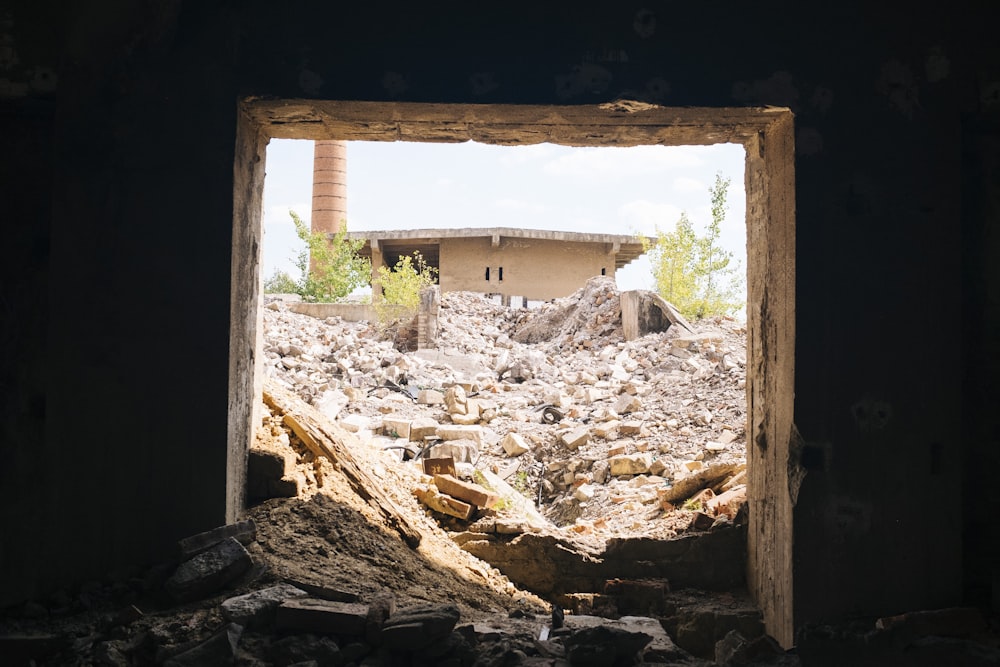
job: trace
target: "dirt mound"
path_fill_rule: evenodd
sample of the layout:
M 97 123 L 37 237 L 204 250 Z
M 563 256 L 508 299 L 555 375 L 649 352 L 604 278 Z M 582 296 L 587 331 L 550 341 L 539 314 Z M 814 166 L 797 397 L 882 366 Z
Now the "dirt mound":
M 587 281 L 586 285 L 569 296 L 528 312 L 514 327 L 512 339 L 523 344 L 551 342 L 561 346 L 575 346 L 613 343 L 623 340 L 620 299 L 614 278 L 605 276 L 595 276 Z

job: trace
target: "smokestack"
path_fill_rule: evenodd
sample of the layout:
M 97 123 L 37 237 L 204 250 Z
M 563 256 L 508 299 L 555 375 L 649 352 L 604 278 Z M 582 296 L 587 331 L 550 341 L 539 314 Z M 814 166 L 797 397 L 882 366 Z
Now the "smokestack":
M 347 142 L 335 140 L 314 141 L 314 160 L 311 228 L 312 232 L 340 232 L 342 220 L 346 220 L 347 210 L 346 158 Z

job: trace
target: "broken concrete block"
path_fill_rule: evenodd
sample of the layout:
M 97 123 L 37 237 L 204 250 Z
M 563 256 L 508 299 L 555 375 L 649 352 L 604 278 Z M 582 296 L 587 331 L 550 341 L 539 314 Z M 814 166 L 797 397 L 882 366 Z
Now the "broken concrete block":
M 560 439 L 563 445 L 570 450 L 575 450 L 589 441 L 590 435 L 590 430 L 586 427 L 580 427 L 563 434 Z
M 368 417 L 358 414 L 350 414 L 337 421 L 344 429 L 352 433 L 358 433 L 363 430 L 369 429 L 371 425 L 371 421 Z
M 413 419 L 410 424 L 409 439 L 411 441 L 420 443 L 428 436 L 436 436 L 438 426 L 438 422 L 432 418 L 426 417 Z
M 410 438 L 411 419 L 398 415 L 386 415 L 383 419 L 383 432 L 387 435 L 396 437 L 407 442 Z
M 295 479 L 286 478 L 286 471 L 293 470 L 296 457 L 293 451 L 282 452 L 260 448 L 251 448 L 249 453 L 247 471 L 247 497 L 254 499 L 265 499 L 279 497 L 295 497 L 298 492 L 298 485 Z
M 186 560 L 200 553 L 230 537 L 234 537 L 243 545 L 249 544 L 256 540 L 256 525 L 253 519 L 231 523 L 183 539 L 178 542 L 178 554 L 179 560 Z
M 459 414 L 466 414 L 467 410 L 467 395 L 465 389 L 460 385 L 455 385 L 446 390 L 444 396 L 444 402 L 448 413 L 452 415 Z
M 649 469 L 649 473 L 652 475 L 661 476 L 663 472 L 665 472 L 667 467 L 665 463 L 660 459 L 654 459 L 650 465 Z
M 164 584 L 165 589 L 175 599 L 181 602 L 199 599 L 219 590 L 246 572 L 252 564 L 252 559 L 249 553 L 235 538 L 230 537 L 181 564 Z
M 365 641 L 372 646 L 377 646 L 381 644 L 381 631 L 386 621 L 396 610 L 396 603 L 394 595 L 390 594 L 383 594 L 375 597 L 370 603 L 366 622 Z
M 481 446 L 483 434 L 482 428 L 478 426 L 460 425 L 453 426 L 447 425 L 439 425 L 437 429 L 437 436 L 445 441 L 456 440 L 473 440 L 477 447 Z
M 307 597 L 308 593 L 287 583 L 281 583 L 274 586 L 224 600 L 221 606 L 222 615 L 227 620 L 247 628 L 260 627 L 270 624 L 274 619 L 275 613 L 279 605 L 286 600 L 299 597 Z
M 344 655 L 334 640 L 328 637 L 320 637 L 310 634 L 296 634 L 272 641 L 268 656 L 271 661 L 267 664 L 284 665 L 300 664 L 305 665 L 341 665 L 347 662 Z
M 340 602 L 311 598 L 289 599 L 278 606 L 275 618 L 276 625 L 279 629 L 297 632 L 309 632 L 364 637 L 368 612 L 368 605 L 357 603 Z
M 467 406 L 469 411 L 464 414 L 454 413 L 450 415 L 452 422 L 457 425 L 462 425 L 466 426 L 478 424 L 481 419 L 481 416 L 478 409 L 478 405 L 471 405 Z
M 643 432 L 643 422 L 639 420 L 626 420 L 621 423 L 619 430 L 624 435 L 641 435 Z
M 730 430 L 727 429 L 722 431 L 720 435 L 716 440 L 724 445 L 728 445 L 737 440 L 737 436 Z
M 619 415 L 641 411 L 642 409 L 642 402 L 639 397 L 626 393 L 622 393 L 616 400 L 613 408 Z
M 498 496 L 478 484 L 463 481 L 449 475 L 434 475 L 435 486 L 443 493 L 458 499 L 466 501 L 478 507 L 485 508 L 490 507 L 497 502 Z
M 394 651 L 414 650 L 425 647 L 446 637 L 452 632 L 460 617 L 459 609 L 453 604 L 414 607 L 397 611 L 384 623 L 381 634 L 382 643 Z
M 712 497 L 705 502 L 707 509 L 715 516 L 724 515 L 734 520 L 741 505 L 747 501 L 747 491 L 745 485 L 738 485 L 717 496 Z
M 705 449 L 709 452 L 718 453 L 726 450 L 727 446 L 721 442 L 711 441 L 707 441 L 705 445 Z
M 609 460 L 610 472 L 611 476 L 628 475 L 635 475 L 648 473 L 652 461 L 652 455 L 648 452 L 640 452 L 635 454 L 615 456 Z
M 453 459 L 455 463 L 471 463 L 477 459 L 479 454 L 479 448 L 476 442 L 470 439 L 461 439 L 457 440 L 449 440 L 435 445 L 427 449 L 424 457 L 437 459 L 444 458 L 449 458 Z
M 593 485 L 587 484 L 583 484 L 574 491 L 574 498 L 581 502 L 586 502 L 593 499 L 595 492 Z
M 437 405 L 445 402 L 445 397 L 443 393 L 439 391 L 431 389 L 423 389 L 418 392 L 417 403 L 423 405 Z
M 618 437 L 621 421 L 615 420 L 605 421 L 594 426 L 594 434 L 598 437 L 609 440 L 614 440 Z
M 217 633 L 203 642 L 168 659 L 163 662 L 164 667 L 200 667 L 204 665 L 215 665 L 232 664 L 236 655 L 237 646 L 241 638 L 244 628 L 240 624 L 230 623 Z
M 571 665 L 617 665 L 638 664 L 639 654 L 652 640 L 652 636 L 641 631 L 633 632 L 623 628 L 606 625 L 597 625 L 572 632 L 563 642 L 566 648 L 566 657 Z
M 684 477 L 673 479 L 673 485 L 662 494 L 662 499 L 667 502 L 674 503 L 685 500 L 702 488 L 713 487 L 736 470 L 737 464 L 727 463 L 721 463 L 702 468 L 699 462 L 687 462 L 685 467 L 692 463 L 699 463 L 699 467 L 694 468 L 695 472 Z
M 509 432 L 502 441 L 501 445 L 507 455 L 511 457 L 515 457 L 525 453 L 530 449 L 522 435 L 515 432 Z
M 419 487 L 413 490 L 414 495 L 422 503 L 432 510 L 464 520 L 469 520 L 476 508 L 471 504 L 463 502 L 444 494 L 439 493 L 437 489 L 433 487 Z

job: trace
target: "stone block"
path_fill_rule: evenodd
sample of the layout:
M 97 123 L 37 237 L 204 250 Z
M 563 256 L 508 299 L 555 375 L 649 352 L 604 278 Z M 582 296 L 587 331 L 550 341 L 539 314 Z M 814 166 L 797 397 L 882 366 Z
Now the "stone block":
M 589 441 L 590 435 L 590 430 L 586 427 L 578 427 L 562 435 L 560 439 L 563 445 L 570 450 L 575 450 Z
M 444 402 L 448 413 L 452 415 L 458 414 L 463 415 L 467 413 L 467 395 L 465 389 L 460 385 L 455 385 L 447 389 L 444 394 Z
M 201 667 L 205 665 L 214 665 L 233 664 L 236 655 L 237 647 L 244 629 L 241 625 L 234 623 L 229 623 L 213 636 L 197 645 L 163 661 L 164 667 Z
M 364 637 L 368 614 L 368 604 L 341 602 L 310 598 L 286 600 L 278 606 L 275 619 L 278 629 L 296 632 L 312 632 L 345 636 Z
M 390 436 L 394 435 L 404 441 L 408 441 L 410 438 L 411 419 L 398 415 L 386 415 L 383 419 L 383 433 Z
M 222 615 L 226 620 L 248 628 L 260 627 L 265 626 L 273 622 L 276 610 L 281 603 L 289 599 L 309 596 L 306 592 L 286 583 L 281 583 L 274 586 L 224 600 L 221 606 Z
M 642 402 L 639 397 L 627 393 L 623 393 L 617 398 L 613 407 L 616 413 L 621 415 L 641 411 L 642 409 Z
M 483 435 L 482 428 L 478 426 L 460 425 L 439 425 L 437 431 L 437 436 L 445 441 L 458 440 L 470 440 L 474 441 L 477 447 L 481 446 Z
M 428 436 L 436 436 L 439 423 L 432 418 L 426 417 L 413 419 L 410 424 L 409 440 L 420 443 Z
M 383 644 L 394 651 L 401 651 L 421 649 L 448 636 L 452 632 L 460 617 L 459 610 L 454 604 L 420 606 L 401 610 L 390 616 L 383 626 L 381 634 Z
M 366 416 L 358 414 L 352 414 L 341 418 L 338 422 L 344 429 L 352 433 L 358 433 L 371 427 L 371 420 Z
M 497 502 L 498 496 L 478 484 L 463 481 L 449 475 L 434 475 L 435 486 L 443 493 L 482 508 L 490 507 Z
M 648 473 L 652 461 L 652 455 L 648 452 L 634 453 L 636 454 L 622 455 L 613 457 L 609 460 L 610 468 L 610 474 L 613 476 L 626 475 L 635 475 Z
M 202 598 L 221 589 L 229 583 L 244 574 L 252 565 L 252 558 L 243 545 L 233 537 L 229 537 L 181 564 L 164 584 L 165 589 L 175 599 L 180 602 L 190 601 Z
M 423 389 L 418 392 L 417 403 L 423 405 L 437 405 L 445 403 L 444 393 L 431 389 Z
M 509 432 L 502 441 L 501 445 L 507 455 L 511 457 L 515 457 L 525 453 L 530 449 L 522 435 L 515 432 Z
M 478 458 L 479 448 L 476 442 L 470 439 L 461 439 L 457 440 L 448 440 L 430 447 L 425 454 L 425 458 L 451 458 L 457 463 L 471 463 Z
M 424 487 L 417 487 L 413 492 L 419 501 L 432 510 L 458 518 L 466 521 L 470 519 L 475 510 L 473 505 L 459 500 L 445 494 L 439 493 L 436 488 Z
M 603 438 L 609 440 L 617 439 L 619 432 L 621 422 L 617 420 L 610 420 L 610 421 L 599 423 L 593 427 L 594 433 L 597 437 Z
M 256 525 L 252 518 L 219 527 L 184 538 L 178 542 L 178 555 L 180 560 L 186 560 L 216 545 L 229 537 L 234 537 L 243 545 L 249 544 L 256 540 Z
M 638 435 L 642 433 L 643 429 L 643 422 L 639 420 L 624 420 L 620 427 L 620 432 L 624 435 Z

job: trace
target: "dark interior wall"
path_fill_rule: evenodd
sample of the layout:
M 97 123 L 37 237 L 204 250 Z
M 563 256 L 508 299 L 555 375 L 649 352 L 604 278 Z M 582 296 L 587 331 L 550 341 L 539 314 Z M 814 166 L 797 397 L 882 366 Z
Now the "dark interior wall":
M 0 546 L 0 604 L 121 567 L 153 561 L 178 537 L 225 520 L 230 268 L 237 101 L 247 95 L 426 102 L 594 104 L 622 95 L 673 106 L 780 105 L 796 113 L 797 285 L 796 423 L 811 457 L 795 510 L 795 610 L 799 622 L 954 603 L 962 599 L 963 581 L 991 581 L 990 541 L 974 541 L 965 518 L 987 491 L 963 482 L 963 469 L 986 449 L 961 436 L 987 417 L 963 411 L 963 389 L 998 398 L 989 372 L 969 386 L 961 333 L 988 319 L 963 307 L 963 296 L 984 274 L 962 269 L 971 244 L 961 229 L 995 230 L 996 221 L 963 216 L 963 153 L 988 141 L 968 134 L 962 119 L 996 113 L 1000 66 L 974 2 L 935 12 L 841 3 L 816 20 L 812 8 L 764 3 L 724 20 L 724 8 L 652 3 L 611 3 L 591 10 L 572 4 L 424 7 L 418 4 L 356 6 L 345 17 L 334 3 L 303 3 L 278 10 L 264 2 L 103 2 L 66 13 L 37 5 L 0 12 L 0 35 L 17 49 L 19 61 L 0 70 L 0 127 L 16 151 L 0 151 L 5 216 L 16 214 L 4 267 L 2 359 L 4 529 Z M 989 360 L 997 354 L 983 343 L 978 351 Z

